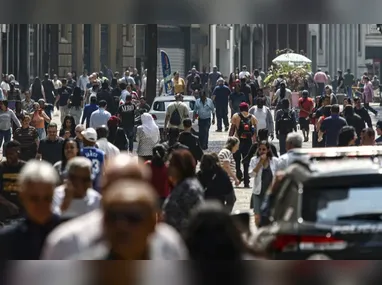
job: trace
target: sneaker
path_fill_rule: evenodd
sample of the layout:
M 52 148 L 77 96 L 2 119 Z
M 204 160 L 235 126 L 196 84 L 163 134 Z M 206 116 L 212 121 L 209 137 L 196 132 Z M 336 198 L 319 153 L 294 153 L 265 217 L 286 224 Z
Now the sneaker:
M 217 129 L 216 132 L 222 132 L 222 130 L 221 129 Z
M 229 127 L 225 127 L 225 131 L 226 133 L 229 129 Z
M 250 185 L 249 184 L 245 184 L 244 187 L 245 188 L 250 188 Z

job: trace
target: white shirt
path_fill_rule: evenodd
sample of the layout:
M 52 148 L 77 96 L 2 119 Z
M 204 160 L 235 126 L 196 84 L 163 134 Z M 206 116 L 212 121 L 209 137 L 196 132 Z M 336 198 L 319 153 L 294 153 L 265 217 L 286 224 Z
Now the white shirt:
M 279 157 L 279 163 L 278 161 L 277 171 L 282 171 L 286 169 L 288 167 L 294 162 L 299 160 L 305 162 L 309 163 L 309 156 L 307 155 L 298 155 L 298 156 L 291 150 L 288 151 L 288 152 L 284 154 Z
M 95 129 L 103 125 L 107 125 L 107 123 L 111 116 L 110 112 L 109 112 L 104 109 L 100 108 L 92 113 L 90 118 L 89 127 L 90 127 Z
M 126 98 L 127 96 L 131 94 L 125 89 L 126 90 L 122 90 L 120 98 L 120 101 L 123 101 L 125 104 Z
M 266 106 L 263 106 L 263 108 L 258 108 L 257 106 L 253 106 L 249 112 L 249 113 L 254 115 L 256 118 L 258 122 L 257 127 L 257 131 L 261 129 L 267 129 L 267 125 L 266 121 L 267 115 L 267 111 Z
M 103 215 L 101 210 L 96 210 L 87 214 L 71 220 L 55 228 L 51 234 L 47 238 L 42 253 L 42 260 L 65 260 L 77 255 L 82 252 L 87 251 L 99 243 L 104 244 L 102 238 L 102 225 Z M 149 240 L 150 254 L 150 260 L 187 260 L 187 252 L 183 241 L 179 234 L 174 229 L 168 225 L 160 222 L 156 227 L 156 231 Z
M 261 76 L 259 76 L 256 78 L 254 79 L 257 80 L 259 87 L 259 88 L 263 88 L 263 85 Z
M 96 144 L 97 144 L 98 148 L 105 152 L 105 154 L 108 159 L 114 157 L 120 153 L 120 150 L 115 146 L 106 139 L 108 138 L 102 138 L 98 140 Z
M 89 78 L 89 76 L 85 75 L 86 76 L 82 75 L 81 75 L 78 80 L 77 85 L 82 91 L 86 91 L 87 87 L 87 83 L 88 84 L 90 83 Z
M 2 81 L 1 84 L 1 88 L 5 91 L 9 91 L 10 89 L 10 87 L 8 83 L 4 81 Z
M 71 217 L 75 217 L 83 215 L 100 208 L 100 204 L 102 196 L 98 192 L 93 189 L 89 188 L 87 191 L 86 196 L 82 199 L 73 199 L 69 207 L 66 211 L 60 214 Z M 66 186 L 62 185 L 57 187 L 54 191 L 53 202 L 53 208 L 56 213 L 62 212 L 59 210 L 62 204 L 65 197 L 65 187 Z
M 56 90 L 62 87 L 62 85 L 61 81 L 57 79 L 57 80 L 52 79 L 54 80 L 52 80 L 53 82 L 54 87 Z
M 249 77 L 250 77 L 250 73 L 247 71 L 241 71 L 239 74 L 239 79 L 243 79 Z
M 257 173 L 253 172 L 259 162 L 260 158 L 255 156 L 251 159 L 249 167 L 249 175 L 253 177 L 254 177 L 254 181 L 252 190 L 254 195 L 260 195 L 261 193 L 262 181 L 262 177 L 263 167 L 262 165 Z M 278 158 L 274 157 L 272 157 L 269 162 L 269 165 L 272 172 L 273 176 L 274 177 L 277 170 L 278 160 Z
M 144 92 L 146 90 L 147 84 L 147 76 L 143 78 L 142 81 L 141 92 Z M 157 79 L 157 86 L 159 83 L 159 79 Z

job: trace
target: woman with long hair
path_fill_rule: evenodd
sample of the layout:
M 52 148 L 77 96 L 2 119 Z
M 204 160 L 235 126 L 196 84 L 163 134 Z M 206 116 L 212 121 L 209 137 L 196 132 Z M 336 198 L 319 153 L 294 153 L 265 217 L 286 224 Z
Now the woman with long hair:
M 236 199 L 233 186 L 228 175 L 222 168 L 220 165 L 218 156 L 214 153 L 210 154 L 204 154 L 201 160 L 200 166 L 200 170 L 197 174 L 199 181 L 204 189 L 204 198 L 207 200 L 216 200 L 223 204 L 229 213 L 231 213 L 235 203 Z
M 35 110 L 32 116 L 32 118 L 31 125 L 36 128 L 40 140 L 46 138 L 45 122 L 49 122 L 48 123 L 51 121 L 50 119 L 43 109 L 41 108 L 39 103 L 35 101 L 34 106 L 34 110 Z
M 15 108 L 14 112 L 16 116 L 19 120 L 21 122 L 22 122 L 25 116 L 29 114 L 24 110 L 22 109 L 22 105 L 21 101 L 16 101 L 15 104 Z M 12 126 L 13 134 L 17 128 L 18 128 L 16 124 L 13 122 L 12 121 Z
M 151 114 L 147 113 L 143 113 L 141 116 L 142 125 L 138 126 L 137 130 L 136 139 L 138 143 L 138 147 L 137 152 L 138 156 L 142 158 L 144 161 L 151 160 L 152 156 L 152 150 L 155 145 L 159 143 L 160 137 L 159 127 L 156 124 Z
M 277 169 L 278 159 L 274 157 L 269 143 L 265 141 L 260 142 L 258 147 L 256 156 L 251 159 L 249 167 L 249 173 L 254 177 L 253 190 L 251 201 L 250 208 L 254 210 L 255 218 L 255 222 L 257 226 L 260 224 L 260 208 L 262 203 L 264 199 L 265 194 L 269 186 L 271 185 Z
M 76 125 L 80 123 L 81 116 L 82 114 L 83 102 L 84 102 L 81 89 L 79 87 L 75 87 L 73 91 L 73 93 L 69 98 L 70 103 L 69 106 L 70 106 L 69 113 L 74 119 Z
M 59 132 L 59 136 L 66 139 L 70 137 L 71 138 L 72 138 L 76 137 L 75 128 L 76 126 L 75 121 L 73 116 L 69 115 L 68 115 L 64 117 L 63 124 Z
M 7 100 L 3 100 L 1 101 L 0 102 L 0 147 L 3 143 L 9 142 L 11 139 L 11 134 L 12 122 L 14 122 L 15 123 L 17 127 L 21 127 L 21 123 L 20 122 L 13 111 L 12 110 L 8 108 L 8 102 Z
M 177 231 L 182 232 L 187 228 L 189 222 L 191 211 L 197 206 L 204 201 L 203 193 L 203 189 L 195 174 L 195 159 L 189 151 L 184 149 L 182 150 L 176 150 L 172 152 L 169 162 L 168 174 L 170 185 L 173 187 L 171 193 L 166 200 L 163 206 L 163 218 L 166 223 L 174 227 Z
M 108 137 L 107 136 L 108 141 L 114 145 L 121 151 L 126 151 L 128 148 L 128 140 L 124 131 L 123 128 L 119 127 L 120 123 L 120 119 L 119 118 L 115 116 L 111 116 L 108 121 L 107 124 L 109 130 Z
M 42 85 L 41 80 L 38 78 L 40 77 L 36 77 L 31 85 L 30 90 L 31 94 L 31 98 L 36 102 L 40 99 L 44 99 L 45 101 L 45 94 L 44 89 Z
M 236 162 L 234 156 L 234 155 L 239 149 L 240 142 L 238 138 L 236 137 L 229 137 L 226 142 L 225 147 L 219 152 L 218 157 L 221 165 L 228 175 L 229 176 L 232 183 L 235 183 L 235 186 L 238 186 L 240 184 L 240 180 L 237 178 L 236 171 Z
M 166 159 L 166 150 L 162 144 L 158 144 L 152 148 L 152 159 L 145 162 L 151 169 L 152 176 L 151 177 L 151 183 L 154 188 L 157 192 L 159 198 L 159 202 L 161 207 L 168 196 L 169 196 L 170 192 L 169 182 L 167 178 L 168 176 L 168 167 Z
M 79 142 L 73 138 L 68 138 L 63 142 L 62 149 L 62 159 L 54 164 L 54 167 L 59 175 L 62 183 L 65 180 L 66 176 L 66 166 L 69 160 L 73 158 L 81 155 Z

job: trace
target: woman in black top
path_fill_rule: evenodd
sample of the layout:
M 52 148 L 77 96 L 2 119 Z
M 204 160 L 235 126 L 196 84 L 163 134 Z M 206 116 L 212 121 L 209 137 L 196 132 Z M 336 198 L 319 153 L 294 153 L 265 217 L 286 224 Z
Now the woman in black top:
M 216 200 L 223 204 L 226 208 L 229 213 L 232 212 L 233 207 L 236 199 L 233 186 L 226 172 L 222 168 L 219 163 L 219 157 L 214 153 L 210 154 L 204 154 L 201 160 L 200 170 L 197 174 L 197 178 L 202 185 L 204 189 L 204 196 L 206 200 Z
M 76 136 L 75 129 L 76 125 L 73 116 L 69 115 L 68 115 L 64 118 L 63 123 L 63 124 L 60 130 L 59 135 L 61 137 L 65 139 L 70 138 L 75 138 Z
M 82 113 L 83 101 L 82 92 L 80 88 L 79 87 L 75 87 L 72 94 L 69 99 L 70 103 L 69 105 L 70 109 L 69 110 L 69 114 L 74 118 L 75 124 L 76 125 L 80 123 L 80 121 Z
M 45 95 L 43 87 L 41 81 L 38 77 L 36 77 L 33 82 L 30 89 L 31 93 L 31 99 L 32 99 L 36 102 L 40 99 L 45 99 Z

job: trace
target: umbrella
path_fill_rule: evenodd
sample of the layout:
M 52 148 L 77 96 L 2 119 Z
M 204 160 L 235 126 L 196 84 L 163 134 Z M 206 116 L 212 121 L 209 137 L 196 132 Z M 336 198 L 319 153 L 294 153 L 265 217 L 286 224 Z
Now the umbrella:
M 312 62 L 311 60 L 304 56 L 300 54 L 292 53 L 286 53 L 281 55 L 280 55 L 273 60 L 272 62 L 275 63 L 283 63 L 302 64 L 307 64 Z

